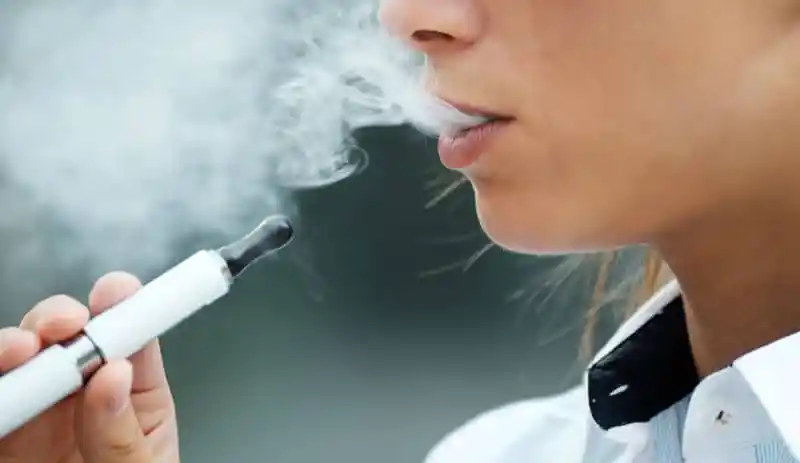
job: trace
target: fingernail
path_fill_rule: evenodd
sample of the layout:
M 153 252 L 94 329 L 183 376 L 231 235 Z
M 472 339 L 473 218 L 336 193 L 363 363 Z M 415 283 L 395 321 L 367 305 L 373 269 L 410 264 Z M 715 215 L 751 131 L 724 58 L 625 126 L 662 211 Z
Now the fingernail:
M 117 387 L 113 392 L 108 403 L 108 411 L 112 416 L 117 417 L 127 410 L 130 405 L 130 396 L 132 384 L 132 366 L 127 362 L 123 362 L 124 367 L 120 367 L 122 376 L 121 380 L 117 383 Z

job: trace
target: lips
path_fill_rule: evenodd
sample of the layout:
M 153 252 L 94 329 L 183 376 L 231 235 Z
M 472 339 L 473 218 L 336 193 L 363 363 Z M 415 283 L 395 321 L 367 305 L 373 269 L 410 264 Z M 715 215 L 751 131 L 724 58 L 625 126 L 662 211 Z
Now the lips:
M 465 114 L 476 118 L 482 122 L 468 126 L 463 126 L 449 133 L 442 134 L 439 139 L 438 149 L 441 162 L 450 169 L 464 169 L 475 163 L 489 147 L 492 141 L 498 137 L 509 124 L 514 122 L 515 118 L 476 107 L 448 102 L 454 108 Z
M 488 123 L 495 121 L 503 121 L 507 122 L 513 120 L 513 116 L 497 113 L 490 110 L 468 105 L 451 102 L 445 99 L 444 102 L 466 115 L 483 119 Z M 464 129 L 468 129 L 472 127 L 467 127 Z

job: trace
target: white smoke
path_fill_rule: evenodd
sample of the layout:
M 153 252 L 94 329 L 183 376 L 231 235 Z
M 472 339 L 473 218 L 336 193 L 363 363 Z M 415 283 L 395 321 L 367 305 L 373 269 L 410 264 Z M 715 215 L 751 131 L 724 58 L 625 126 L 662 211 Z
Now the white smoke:
M 377 23 L 375 2 L 371 0 L 136 0 L 39 0 L 35 2 L 3 2 L 0 6 L 0 196 L 3 210 L 0 231 L 13 236 L 14 248 L 3 250 L 18 265 L 34 265 L 46 255 L 99 272 L 113 267 L 148 268 L 164 265 L 178 241 L 197 233 L 239 234 L 258 222 L 264 214 L 290 209 L 287 197 L 292 188 L 322 185 L 339 180 L 348 172 L 348 158 L 356 151 L 349 136 L 354 128 L 415 122 L 422 128 L 436 132 L 444 115 L 459 121 L 457 112 L 432 110 L 438 106 L 423 94 L 417 80 L 420 60 L 383 35 Z M 36 231 L 45 228 L 59 232 L 45 235 Z

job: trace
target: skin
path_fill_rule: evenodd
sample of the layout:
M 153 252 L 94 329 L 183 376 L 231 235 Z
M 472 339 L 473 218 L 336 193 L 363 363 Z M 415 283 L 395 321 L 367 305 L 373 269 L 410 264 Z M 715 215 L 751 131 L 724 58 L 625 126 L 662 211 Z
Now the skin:
M 698 369 L 703 376 L 718 370 L 746 352 L 800 329 L 800 268 L 795 263 L 800 255 L 800 182 L 796 181 L 800 158 L 800 38 L 800 2 L 796 0 L 598 0 L 382 0 L 381 21 L 390 32 L 427 57 L 428 90 L 452 102 L 515 118 L 475 163 L 462 172 L 472 183 L 481 224 L 493 241 L 513 251 L 535 254 L 597 251 L 646 242 L 660 252 L 680 282 L 688 305 L 687 323 Z

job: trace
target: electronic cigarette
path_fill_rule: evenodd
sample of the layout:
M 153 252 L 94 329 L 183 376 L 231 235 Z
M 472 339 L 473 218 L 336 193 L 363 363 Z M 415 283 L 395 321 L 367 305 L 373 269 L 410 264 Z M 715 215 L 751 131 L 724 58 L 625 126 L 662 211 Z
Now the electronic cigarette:
M 0 377 L 0 439 L 6 436 L 83 387 L 91 376 L 109 360 L 127 358 L 201 309 L 227 294 L 234 280 L 257 260 L 286 246 L 292 239 L 294 231 L 288 219 L 282 216 L 273 216 L 267 218 L 249 234 L 235 242 L 216 250 L 201 250 L 183 261 L 142 287 L 136 294 L 89 321 L 80 335 L 68 343 L 49 347 L 24 364 Z

